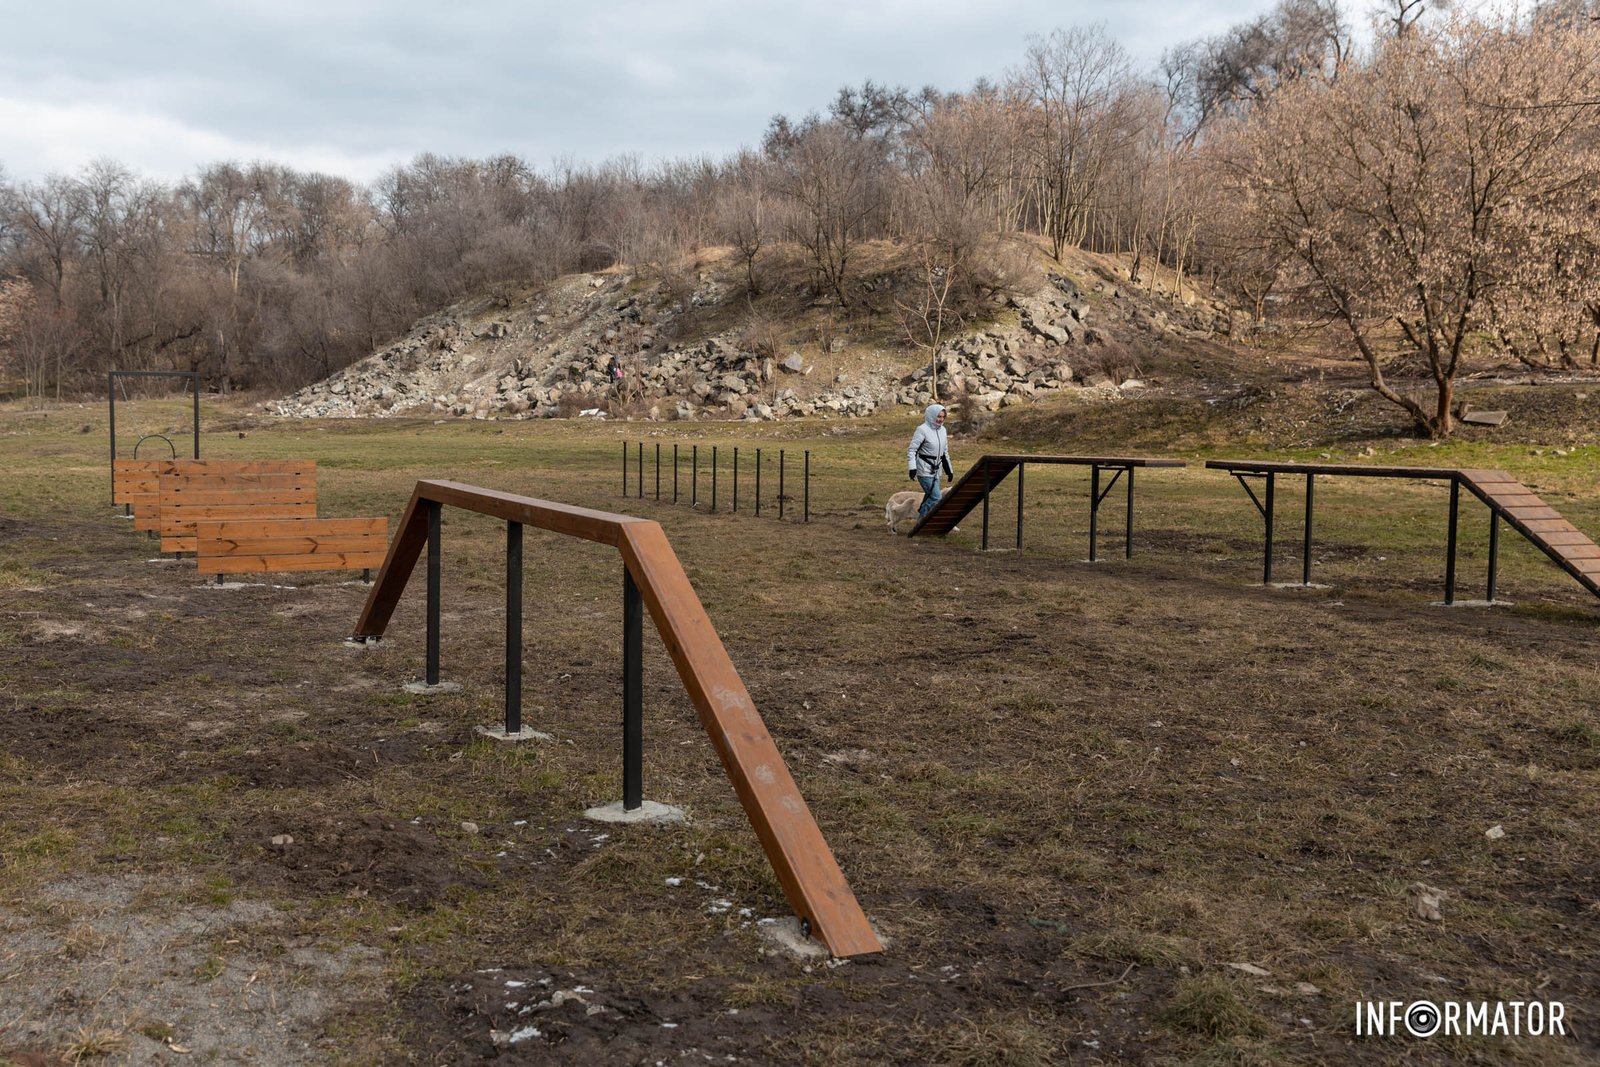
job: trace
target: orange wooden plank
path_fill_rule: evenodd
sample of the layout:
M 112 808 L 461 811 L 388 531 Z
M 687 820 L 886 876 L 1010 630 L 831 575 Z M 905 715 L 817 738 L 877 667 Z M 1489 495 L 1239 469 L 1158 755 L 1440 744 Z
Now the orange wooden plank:
M 1519 480 L 1505 472 L 1497 470 L 1479 469 L 1461 469 L 1460 474 L 1484 488 L 1496 483 L 1510 483 L 1517 484 Z
M 1572 524 L 1564 519 L 1534 519 L 1520 522 L 1529 532 L 1541 534 L 1574 533 L 1579 531 Z
M 1594 543 L 1588 536 L 1575 529 L 1569 528 L 1567 530 L 1542 532 L 1536 535 L 1538 541 L 1553 547 L 1568 546 L 1580 546 Z
M 351 552 L 385 552 L 387 548 L 387 535 L 338 536 L 334 535 L 312 535 L 263 538 L 221 538 L 207 535 L 202 527 L 196 530 L 198 555 L 205 556 L 298 555 L 324 555 Z
M 216 490 L 202 489 L 183 491 L 172 491 L 164 487 L 158 499 L 162 508 L 236 504 L 315 503 L 315 490 L 296 487 L 242 487 Z
M 192 535 L 170 535 L 163 533 L 160 540 L 160 551 L 175 553 L 196 553 L 196 538 Z
M 1491 500 L 1496 504 L 1507 509 L 1523 507 L 1541 507 L 1548 506 L 1538 496 L 1528 493 L 1518 493 L 1514 494 L 1490 494 Z
M 1576 544 L 1560 546 L 1556 546 L 1559 556 L 1569 560 L 1581 560 L 1600 559 L 1600 545 L 1591 542 L 1587 544 Z
M 658 523 L 636 522 L 623 527 L 622 553 L 672 659 L 794 910 L 814 928 L 834 956 L 850 956 L 883 951 L 881 944 L 868 923 L 706 613 Z
M 347 536 L 377 534 L 383 536 L 387 544 L 387 518 L 336 518 L 302 519 L 298 518 L 226 520 L 207 520 L 200 525 L 198 532 L 204 535 L 223 538 L 299 536 L 318 534 Z
M 1520 520 L 1539 519 L 1557 519 L 1561 518 L 1560 514 L 1551 508 L 1543 506 L 1529 506 L 1527 507 L 1513 507 L 1504 509 L 1507 515 Z
M 380 548 L 372 551 L 313 554 L 274 554 L 247 556 L 216 556 L 200 555 L 197 561 L 197 571 L 202 574 L 294 572 L 376 568 L 383 564 L 385 549 Z

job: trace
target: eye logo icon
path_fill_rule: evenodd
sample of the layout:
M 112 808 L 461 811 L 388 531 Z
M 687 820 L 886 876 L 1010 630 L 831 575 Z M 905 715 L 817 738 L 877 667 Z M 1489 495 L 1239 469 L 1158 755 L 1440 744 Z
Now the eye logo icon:
M 1429 1038 L 1439 1031 L 1442 1020 L 1441 1013 L 1435 1004 L 1425 1001 L 1416 1001 L 1407 1006 L 1403 1018 L 1404 1026 L 1413 1038 Z

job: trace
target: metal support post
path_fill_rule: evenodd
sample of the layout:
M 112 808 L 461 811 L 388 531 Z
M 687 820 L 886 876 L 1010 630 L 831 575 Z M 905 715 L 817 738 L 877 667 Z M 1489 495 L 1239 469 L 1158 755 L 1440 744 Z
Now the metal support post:
M 739 448 L 735 447 L 733 453 L 732 505 L 731 510 L 736 514 L 738 510 L 738 489 L 739 467 Z
M 628 450 L 626 442 L 622 443 L 622 494 L 625 499 L 628 495 L 627 490 L 628 464 Z
M 1131 559 L 1133 554 L 1134 493 L 1134 469 L 1131 465 L 1123 469 L 1127 477 L 1126 496 L 1125 559 Z
M 1459 480 L 1452 479 L 1451 487 L 1445 583 L 1445 605 L 1454 604 L 1460 485 Z
M 989 539 L 989 498 L 992 487 L 989 464 L 984 464 L 984 471 L 985 485 L 982 510 L 982 542 L 981 547 L 983 551 L 987 551 Z M 941 477 L 941 473 L 936 467 L 934 472 L 936 481 Z
M 1303 543 L 1302 584 L 1309 586 L 1311 581 L 1314 492 L 1314 473 L 1307 473 L 1306 478 L 1305 509 Z
M 779 479 L 778 500 L 778 516 L 781 521 L 784 517 L 785 504 L 784 495 L 785 471 L 785 450 L 780 449 Z
M 1094 463 L 1091 467 L 1091 510 L 1089 536 L 1089 561 L 1093 562 L 1097 561 L 1097 528 L 1100 499 L 1099 483 L 1100 477 L 1100 466 Z
M 698 500 L 697 494 L 698 484 L 698 445 L 693 445 L 692 450 L 691 507 L 697 506 Z
M 506 580 L 505 703 L 504 729 L 507 737 L 519 734 L 521 730 L 522 652 L 523 628 L 522 610 L 523 548 L 523 527 L 521 523 L 507 521 Z
M 717 509 L 718 454 L 718 450 L 717 446 L 713 446 L 712 450 L 711 471 L 711 484 L 712 488 L 710 510 L 715 513 Z
M 655 499 L 659 502 L 661 495 L 661 446 L 659 442 L 655 442 Z
M 426 648 L 425 684 L 436 687 L 439 683 L 441 604 L 440 557 L 441 523 L 442 505 L 437 501 L 427 501 L 428 545 Z
M 761 489 L 762 459 L 761 448 L 756 449 L 756 486 L 755 490 L 756 496 L 754 513 L 755 511 L 755 517 L 760 518 L 761 502 Z
M 809 523 L 809 486 L 810 482 L 809 473 L 809 463 L 810 453 L 807 449 L 804 454 L 805 461 L 804 474 L 804 522 Z
M 1492 605 L 1496 597 L 1497 575 L 1497 559 L 1499 532 L 1498 514 L 1491 509 L 1490 516 L 1488 564 L 1487 583 L 1487 599 Z
M 642 599 L 632 575 L 624 566 L 623 682 L 624 686 L 623 730 L 623 808 L 628 811 L 638 810 L 642 805 Z
M 1272 578 L 1272 559 L 1273 541 L 1275 472 L 1267 472 L 1266 479 L 1264 514 L 1265 526 L 1265 556 L 1263 585 L 1270 585 Z
M 644 464 L 643 441 L 638 442 L 637 457 L 637 470 L 638 474 L 637 499 L 643 499 L 643 474 Z
M 1017 467 L 1017 514 L 1016 547 L 1019 553 L 1023 547 L 1024 505 L 1024 479 L 1025 463 L 1019 463 Z
M 111 484 L 112 499 L 115 503 L 115 490 L 116 429 L 115 412 L 115 373 L 108 371 L 108 390 Z
M 679 446 L 675 443 L 673 446 L 673 491 L 672 500 L 674 504 L 678 503 L 679 497 Z
M 193 456 L 197 461 L 200 457 L 199 428 L 199 395 L 200 381 L 198 371 L 192 375 L 192 384 Z

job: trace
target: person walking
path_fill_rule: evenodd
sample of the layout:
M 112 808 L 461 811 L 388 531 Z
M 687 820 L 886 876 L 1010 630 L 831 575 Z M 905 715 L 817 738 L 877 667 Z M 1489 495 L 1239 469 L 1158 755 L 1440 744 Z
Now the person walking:
M 924 498 L 918 512 L 919 523 L 938 504 L 941 497 L 940 480 L 942 472 L 954 480 L 953 470 L 949 457 L 947 433 L 945 429 L 946 407 L 936 403 L 926 407 L 924 421 L 914 432 L 907 451 L 908 477 L 918 482 L 924 491 Z

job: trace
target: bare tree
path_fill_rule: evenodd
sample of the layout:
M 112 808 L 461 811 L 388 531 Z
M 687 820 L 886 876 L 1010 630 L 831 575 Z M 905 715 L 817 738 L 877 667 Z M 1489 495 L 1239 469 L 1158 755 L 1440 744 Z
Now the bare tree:
M 1254 225 L 1295 263 L 1314 302 L 1344 324 L 1367 366 L 1374 390 L 1406 411 L 1420 431 L 1438 438 L 1451 434 L 1453 385 L 1470 341 L 1484 328 L 1507 287 L 1531 294 L 1545 283 L 1528 272 L 1552 267 L 1549 257 L 1522 256 L 1532 236 L 1527 219 L 1596 180 L 1589 166 L 1576 166 L 1578 142 L 1593 136 L 1592 109 L 1538 109 L 1485 105 L 1534 104 L 1547 94 L 1600 84 L 1600 56 L 1582 36 L 1527 35 L 1510 23 L 1460 18 L 1441 28 L 1414 27 L 1405 35 L 1380 42 L 1371 61 L 1328 87 L 1306 83 L 1287 88 L 1238 131 L 1238 203 L 1249 208 Z M 1404 349 L 1425 365 L 1433 396 L 1404 393 L 1386 376 L 1381 339 L 1386 326 L 1398 330 Z

